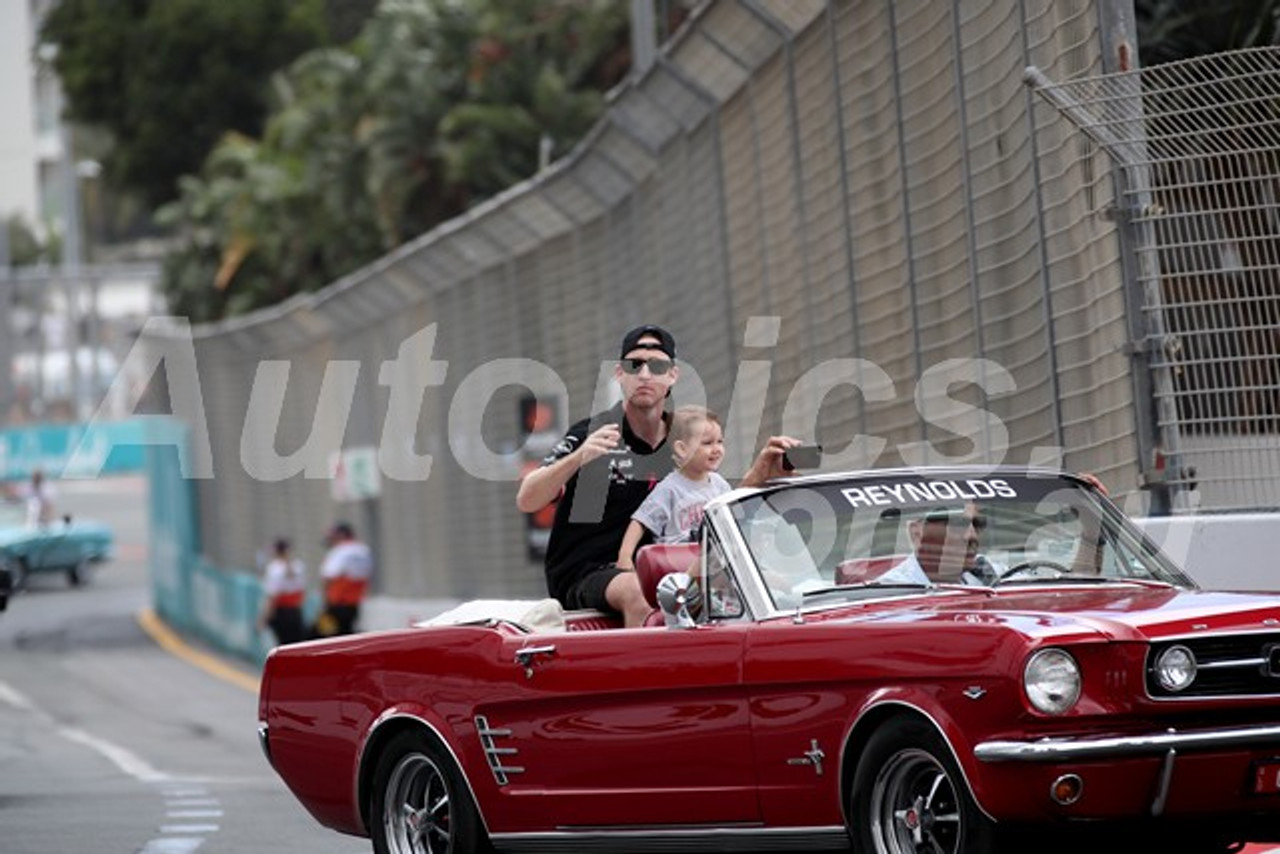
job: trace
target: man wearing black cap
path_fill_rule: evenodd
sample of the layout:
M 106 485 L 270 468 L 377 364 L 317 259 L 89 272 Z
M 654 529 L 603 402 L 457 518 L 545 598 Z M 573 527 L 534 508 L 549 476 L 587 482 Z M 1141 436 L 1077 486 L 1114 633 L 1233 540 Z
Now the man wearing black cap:
M 526 474 L 520 485 L 516 501 L 521 512 L 534 513 L 559 498 L 545 559 L 549 593 L 569 609 L 590 608 L 622 614 L 626 627 L 642 625 L 650 610 L 634 573 L 613 564 L 630 518 L 656 483 L 672 470 L 673 460 L 665 448 L 669 421 L 664 404 L 679 374 L 674 336 L 658 325 L 641 325 L 624 335 L 614 375 L 622 390 L 622 403 L 573 425 L 538 468 Z M 742 482 L 747 486 L 781 474 L 782 451 L 797 441 L 774 436 Z

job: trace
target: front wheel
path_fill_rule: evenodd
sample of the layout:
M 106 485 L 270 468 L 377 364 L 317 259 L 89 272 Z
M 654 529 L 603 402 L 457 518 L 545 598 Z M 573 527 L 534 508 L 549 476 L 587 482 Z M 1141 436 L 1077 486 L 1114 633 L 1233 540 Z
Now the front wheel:
M 855 769 L 849 813 L 856 851 L 879 854 L 985 854 L 995 850 L 993 823 L 978 810 L 945 742 L 931 725 L 916 719 L 900 718 L 888 722 L 872 735 Z
M 25 558 L 19 557 L 14 560 L 11 565 L 11 571 L 12 575 L 11 584 L 11 590 L 15 593 L 25 588 L 28 580 L 29 572 L 29 567 Z
M 463 778 L 450 756 L 425 734 L 407 731 L 393 738 L 378 760 L 371 797 L 370 826 L 375 854 L 480 854 L 489 850 L 477 809 Z
M 85 585 L 91 580 L 93 568 L 92 562 L 87 559 L 83 559 L 74 566 L 67 570 L 68 583 L 74 587 Z

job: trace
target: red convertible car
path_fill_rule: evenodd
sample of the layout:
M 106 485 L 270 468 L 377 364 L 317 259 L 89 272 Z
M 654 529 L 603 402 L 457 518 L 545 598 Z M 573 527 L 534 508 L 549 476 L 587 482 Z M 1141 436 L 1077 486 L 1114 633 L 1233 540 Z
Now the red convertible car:
M 282 647 L 268 657 L 261 686 L 259 735 L 272 766 L 315 819 L 337 831 L 372 838 L 375 852 L 763 851 L 964 852 L 1047 849 L 1061 843 L 1131 851 L 1230 851 L 1241 841 L 1280 841 L 1280 596 L 1202 591 L 1086 479 L 1053 471 L 949 467 L 806 476 L 733 492 L 708 504 L 699 543 L 646 547 L 636 567 L 655 610 L 648 627 L 627 630 L 603 615 L 502 603 L 459 609 L 444 623 Z

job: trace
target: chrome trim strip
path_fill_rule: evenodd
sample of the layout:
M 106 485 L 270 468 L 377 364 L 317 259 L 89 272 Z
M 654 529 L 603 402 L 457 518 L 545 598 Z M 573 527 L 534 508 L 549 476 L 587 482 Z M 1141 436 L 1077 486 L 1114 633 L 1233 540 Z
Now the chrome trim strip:
M 1177 753 L 1176 749 L 1171 747 L 1166 752 L 1162 761 L 1157 790 L 1151 806 L 1151 816 L 1160 817 L 1164 812 L 1167 800 Z
M 622 842 L 628 854 L 685 854 L 704 851 L 772 852 L 791 851 L 849 851 L 848 831 L 843 827 L 765 828 L 758 826 L 699 826 L 684 827 L 639 827 L 620 829 L 561 830 L 549 832 L 493 834 L 491 840 L 497 849 L 518 854 L 564 854 L 568 852 L 596 852 L 616 854 Z
M 257 728 L 257 732 L 260 748 L 269 764 L 271 764 L 271 756 L 268 738 L 269 729 L 266 722 L 260 721 Z
M 1211 631 L 1203 631 L 1161 636 L 1150 641 L 1151 646 L 1172 644 L 1182 641 L 1191 641 L 1211 639 L 1221 640 L 1239 637 L 1246 638 L 1258 635 L 1280 635 L 1275 625 L 1268 625 L 1264 628 L 1243 628 L 1229 627 Z
M 733 518 L 731 507 L 727 502 L 713 507 L 709 505 L 704 511 L 704 519 L 709 520 L 711 532 L 722 548 L 729 572 L 737 584 L 744 601 L 746 620 L 757 622 L 780 613 L 775 609 L 748 547 Z M 703 570 L 705 574 L 705 545 Z
M 508 728 L 491 728 L 485 715 L 476 715 L 474 721 L 487 762 L 499 786 L 505 786 L 509 781 L 507 774 L 525 773 L 524 766 L 506 765 L 500 757 L 519 754 L 518 747 L 497 747 L 494 737 L 510 737 L 513 731 Z
M 1268 658 L 1258 658 L 1254 659 L 1248 659 L 1226 660 L 1202 663 L 1197 660 L 1196 664 L 1197 670 L 1208 670 L 1217 669 L 1254 667 L 1259 668 L 1264 667 L 1268 662 Z
M 1181 733 L 1172 730 L 1162 733 L 1093 739 L 1049 738 L 1033 741 L 996 740 L 980 743 L 974 749 L 974 757 L 983 762 L 1019 761 L 1036 762 L 1049 762 L 1079 759 L 1106 758 L 1160 754 L 1172 749 L 1201 751 L 1253 746 L 1280 746 L 1280 724 L 1214 730 L 1203 730 Z
M 1251 694 L 1205 694 L 1207 693 L 1184 695 L 1151 695 L 1148 691 L 1145 695 L 1146 699 L 1159 703 L 1166 703 L 1175 702 L 1182 703 L 1234 701 L 1251 701 L 1264 700 L 1280 696 L 1280 687 L 1276 691 Z

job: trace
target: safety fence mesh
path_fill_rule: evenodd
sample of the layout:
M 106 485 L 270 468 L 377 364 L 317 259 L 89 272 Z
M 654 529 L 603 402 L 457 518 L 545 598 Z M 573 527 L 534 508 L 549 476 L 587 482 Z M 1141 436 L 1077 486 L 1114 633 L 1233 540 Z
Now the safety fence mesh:
M 1041 92 L 1071 121 L 1112 156 L 1126 177 L 1118 215 L 1133 224 L 1137 238 L 1137 282 L 1150 334 L 1142 343 L 1152 355 L 1153 391 L 1168 479 L 1186 497 L 1179 509 L 1251 509 L 1280 507 L 1280 47 L 1268 47 L 1212 55 L 1135 71 L 1041 86 Z
M 991 0 L 987 2 L 722 0 L 701 7 L 646 72 L 615 93 L 607 116 L 567 160 L 342 281 L 264 312 L 193 332 L 214 477 L 198 483 L 202 541 L 211 561 L 244 568 L 274 535 L 291 535 L 314 566 L 321 532 L 334 517 L 347 517 L 373 542 L 380 560 L 379 590 L 405 596 L 544 595 L 534 534 L 513 503 L 519 474 L 566 425 L 609 401 L 608 376 L 622 332 L 641 321 L 665 324 L 678 339 L 683 370 L 676 400 L 703 400 L 726 418 L 727 476 L 739 476 L 765 437 L 780 430 L 815 439 L 828 449 L 826 468 L 942 462 L 1043 462 L 1098 473 L 1120 499 L 1141 498 L 1133 362 L 1112 173 L 1105 153 L 1022 83 L 1022 69 L 1033 64 L 1055 81 L 1100 75 L 1102 0 Z M 383 471 L 377 487 L 345 501 L 327 471 L 336 451 L 375 448 Z M 395 377 L 414 383 L 409 428 Z M 147 340 L 168 348 L 182 336 L 152 330 Z M 527 421 L 530 395 L 551 415 Z

